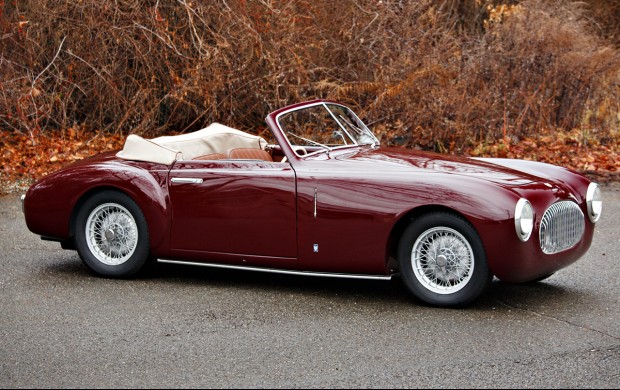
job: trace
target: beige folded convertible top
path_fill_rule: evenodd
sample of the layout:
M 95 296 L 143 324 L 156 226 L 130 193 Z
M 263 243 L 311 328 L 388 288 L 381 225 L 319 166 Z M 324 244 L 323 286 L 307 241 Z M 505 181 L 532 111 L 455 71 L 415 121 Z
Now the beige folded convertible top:
M 206 128 L 192 133 L 175 136 L 164 136 L 148 140 L 136 135 L 129 135 L 122 151 L 118 152 L 116 156 L 122 159 L 151 162 L 169 165 L 178 160 L 190 160 L 200 156 L 216 153 L 227 154 L 228 150 L 236 148 L 249 148 L 264 149 L 267 145 L 267 141 L 261 137 L 252 135 L 220 124 L 214 123 Z

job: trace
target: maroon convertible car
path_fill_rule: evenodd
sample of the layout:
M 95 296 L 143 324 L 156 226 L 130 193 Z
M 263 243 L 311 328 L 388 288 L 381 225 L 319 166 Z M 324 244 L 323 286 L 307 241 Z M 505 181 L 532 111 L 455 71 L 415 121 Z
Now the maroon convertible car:
M 121 152 L 104 154 L 76 163 L 37 181 L 21 199 L 28 228 L 46 240 L 59 241 L 64 249 L 76 249 L 84 263 L 98 275 L 123 278 L 135 274 L 150 260 L 169 263 L 328 277 L 389 279 L 398 274 L 415 298 L 436 306 L 465 306 L 478 297 L 495 277 L 508 282 L 517 283 L 541 280 L 579 259 L 589 248 L 602 210 L 601 189 L 584 177 L 561 167 L 520 160 L 458 158 L 410 150 L 383 148 L 373 134 L 349 108 L 334 102 L 319 100 L 286 107 L 267 116 L 267 123 L 273 134 L 274 142 L 218 124 L 193 133 L 147 140 L 131 134 Z

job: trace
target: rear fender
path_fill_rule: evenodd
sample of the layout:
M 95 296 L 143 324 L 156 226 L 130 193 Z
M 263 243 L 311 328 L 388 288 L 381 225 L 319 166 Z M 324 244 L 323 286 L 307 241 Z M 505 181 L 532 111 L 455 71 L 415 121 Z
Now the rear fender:
M 167 184 L 168 167 L 159 165 L 160 169 L 146 169 L 140 166 L 120 163 L 107 162 L 100 164 L 78 166 L 72 169 L 62 170 L 50 175 L 39 181 L 30 188 L 25 198 L 25 215 L 28 228 L 38 235 L 64 240 L 72 238 L 74 234 L 76 214 L 83 202 L 95 193 L 106 190 L 117 190 L 130 196 L 140 207 L 148 223 L 152 251 L 156 251 L 167 247 L 169 239 L 170 214 Z

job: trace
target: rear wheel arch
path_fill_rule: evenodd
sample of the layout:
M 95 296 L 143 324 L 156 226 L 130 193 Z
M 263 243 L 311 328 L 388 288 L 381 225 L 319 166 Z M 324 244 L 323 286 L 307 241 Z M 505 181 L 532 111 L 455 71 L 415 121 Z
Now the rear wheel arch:
M 111 185 L 101 185 L 90 189 L 82 194 L 76 202 L 71 212 L 69 224 L 69 230 L 72 241 L 75 237 L 77 222 L 77 217 L 81 209 L 87 201 L 101 192 L 110 191 L 119 193 L 127 196 L 138 205 L 146 220 L 150 235 L 152 251 L 161 248 L 165 248 L 168 243 L 168 230 L 164 227 L 169 226 L 170 213 L 167 198 L 161 188 L 157 188 L 149 193 L 142 192 L 138 193 L 119 186 Z M 148 202 L 143 201 L 147 198 Z
M 99 187 L 92 188 L 88 190 L 88 191 L 81 195 L 75 204 L 71 212 L 70 221 L 69 228 L 70 226 L 70 234 L 71 238 L 75 238 L 77 219 L 79 212 L 84 205 L 89 199 L 102 192 L 111 191 L 120 193 L 130 197 L 133 201 L 137 203 L 135 198 L 125 191 L 116 187 L 110 186 L 101 186 Z

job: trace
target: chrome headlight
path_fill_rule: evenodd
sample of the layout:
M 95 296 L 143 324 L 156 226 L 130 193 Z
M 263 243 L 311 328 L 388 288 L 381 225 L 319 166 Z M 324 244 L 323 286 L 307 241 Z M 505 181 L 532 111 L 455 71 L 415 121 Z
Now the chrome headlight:
M 520 240 L 524 242 L 528 241 L 531 235 L 534 228 L 534 212 L 532 207 L 529 201 L 523 198 L 521 198 L 517 203 L 515 211 L 515 226 L 517 234 Z
M 602 213 L 602 193 L 597 183 L 591 183 L 588 188 L 586 196 L 586 199 L 588 215 L 592 223 L 595 223 L 599 220 Z

